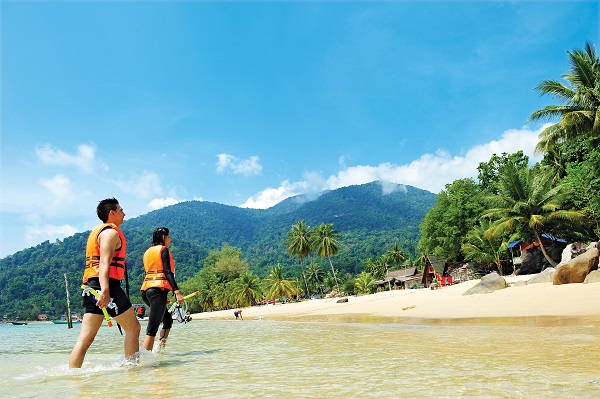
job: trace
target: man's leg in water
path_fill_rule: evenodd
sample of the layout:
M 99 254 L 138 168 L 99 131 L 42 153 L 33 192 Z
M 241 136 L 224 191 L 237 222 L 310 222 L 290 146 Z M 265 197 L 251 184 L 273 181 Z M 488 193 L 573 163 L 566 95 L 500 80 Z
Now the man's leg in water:
M 115 320 L 121 325 L 125 332 L 124 349 L 125 357 L 128 358 L 140 351 L 139 350 L 139 346 L 140 324 L 133 310 L 133 306 L 126 311 L 122 314 L 115 317 Z
M 69 368 L 81 368 L 85 356 L 89 348 L 93 342 L 100 327 L 104 319 L 102 315 L 86 313 L 83 317 L 80 333 L 77 341 L 71 353 L 69 360 Z

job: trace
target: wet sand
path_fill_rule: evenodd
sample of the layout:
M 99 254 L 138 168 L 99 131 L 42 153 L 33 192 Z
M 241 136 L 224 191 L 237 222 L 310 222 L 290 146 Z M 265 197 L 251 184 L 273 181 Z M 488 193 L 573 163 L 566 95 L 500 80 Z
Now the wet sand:
M 567 325 L 600 325 L 600 283 L 557 285 L 550 283 L 540 283 L 514 286 L 516 282 L 529 280 L 533 275 L 504 276 L 510 287 L 487 294 L 462 295 L 466 291 L 480 281 L 472 280 L 434 290 L 426 289 L 386 291 L 370 295 L 345 297 L 348 302 L 338 303 L 341 298 L 329 298 L 290 303 L 242 308 L 244 320 L 276 320 L 354 322 L 370 323 L 375 322 L 417 324 L 488 325 L 525 325 L 544 326 Z M 235 320 L 233 309 L 221 311 L 206 312 L 191 315 L 194 320 Z

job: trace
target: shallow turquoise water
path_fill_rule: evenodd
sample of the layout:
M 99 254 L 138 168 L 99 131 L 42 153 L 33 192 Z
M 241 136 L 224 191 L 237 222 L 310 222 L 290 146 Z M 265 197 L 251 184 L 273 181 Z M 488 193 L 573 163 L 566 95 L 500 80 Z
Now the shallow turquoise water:
M 416 326 L 397 324 L 306 322 L 292 322 L 257 320 L 231 321 L 195 321 L 185 324 L 175 324 L 166 349 L 156 356 L 145 356 L 137 366 L 125 365 L 122 359 L 122 338 L 117 328 L 102 327 L 80 370 L 67 369 L 68 357 L 79 332 L 80 324 L 69 330 L 65 325 L 42 324 L 22 326 L 0 325 L 0 397 L 35 398 L 84 398 L 108 394 L 114 398 L 199 398 L 304 398 L 311 397 L 344 398 L 600 398 L 600 371 L 598 357 L 600 346 L 600 327 L 592 325 L 586 327 Z

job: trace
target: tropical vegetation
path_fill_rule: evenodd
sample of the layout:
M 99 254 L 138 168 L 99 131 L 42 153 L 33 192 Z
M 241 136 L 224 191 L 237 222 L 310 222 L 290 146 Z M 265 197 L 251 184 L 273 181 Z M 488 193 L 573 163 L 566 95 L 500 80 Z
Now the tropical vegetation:
M 561 100 L 561 104 L 547 106 L 532 113 L 529 120 L 546 120 L 554 118 L 560 119 L 542 131 L 537 149 L 540 153 L 544 153 L 566 142 L 574 142 L 591 139 L 592 144 L 600 143 L 600 88 L 599 84 L 600 78 L 600 60 L 592 43 L 588 42 L 583 50 L 579 49 L 568 52 L 571 68 L 563 77 L 567 84 L 554 80 L 546 80 L 536 87 L 541 95 L 551 95 Z
M 536 88 L 541 95 L 550 95 L 560 100 L 561 104 L 549 105 L 532 113 L 528 121 L 547 120 L 553 121 L 540 134 L 536 150 L 543 155 L 543 160 L 531 166 L 528 158 L 520 151 L 513 154 L 494 154 L 489 162 L 479 164 L 478 179 L 461 179 L 448 184 L 439 194 L 435 205 L 425 216 L 421 226 L 420 253 L 444 256 L 450 262 L 472 261 L 504 274 L 504 261 L 509 258 L 508 243 L 513 239 L 538 244 L 549 266 L 556 266 L 556 254 L 549 254 L 541 236 L 560 237 L 567 241 L 597 241 L 600 234 L 600 154 L 596 146 L 600 138 L 600 61 L 592 44 L 587 42 L 584 50 L 568 51 L 572 67 L 563 77 L 566 83 L 546 79 Z

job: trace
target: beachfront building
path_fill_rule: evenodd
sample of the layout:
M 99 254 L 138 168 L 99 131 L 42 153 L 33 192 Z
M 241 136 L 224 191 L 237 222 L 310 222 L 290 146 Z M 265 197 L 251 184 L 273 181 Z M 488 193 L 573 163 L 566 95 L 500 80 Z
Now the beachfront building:
M 468 281 L 474 278 L 475 274 L 473 264 L 471 263 L 466 263 L 462 264 L 458 264 L 448 270 L 448 274 L 452 277 L 452 283 L 454 284 L 459 283 L 463 281 Z
M 441 279 L 441 277 L 447 275 L 448 267 L 443 256 L 425 256 L 425 264 L 421 282 L 425 288 L 429 288 L 435 279 Z
M 380 288 L 377 290 L 400 289 L 409 289 L 415 284 L 420 284 L 422 274 L 418 273 L 417 267 L 410 267 L 401 269 L 389 271 L 382 280 L 376 280 L 372 283 Z
M 473 277 L 472 265 L 468 264 L 462 265 L 452 265 L 446 262 L 444 257 L 440 256 L 424 256 L 425 263 L 423 272 L 419 272 L 417 267 L 411 267 L 389 271 L 382 280 L 374 280 L 373 284 L 377 286 L 377 291 L 400 289 L 421 288 L 429 288 L 434 281 L 439 281 L 441 286 L 449 285 L 469 280 Z

